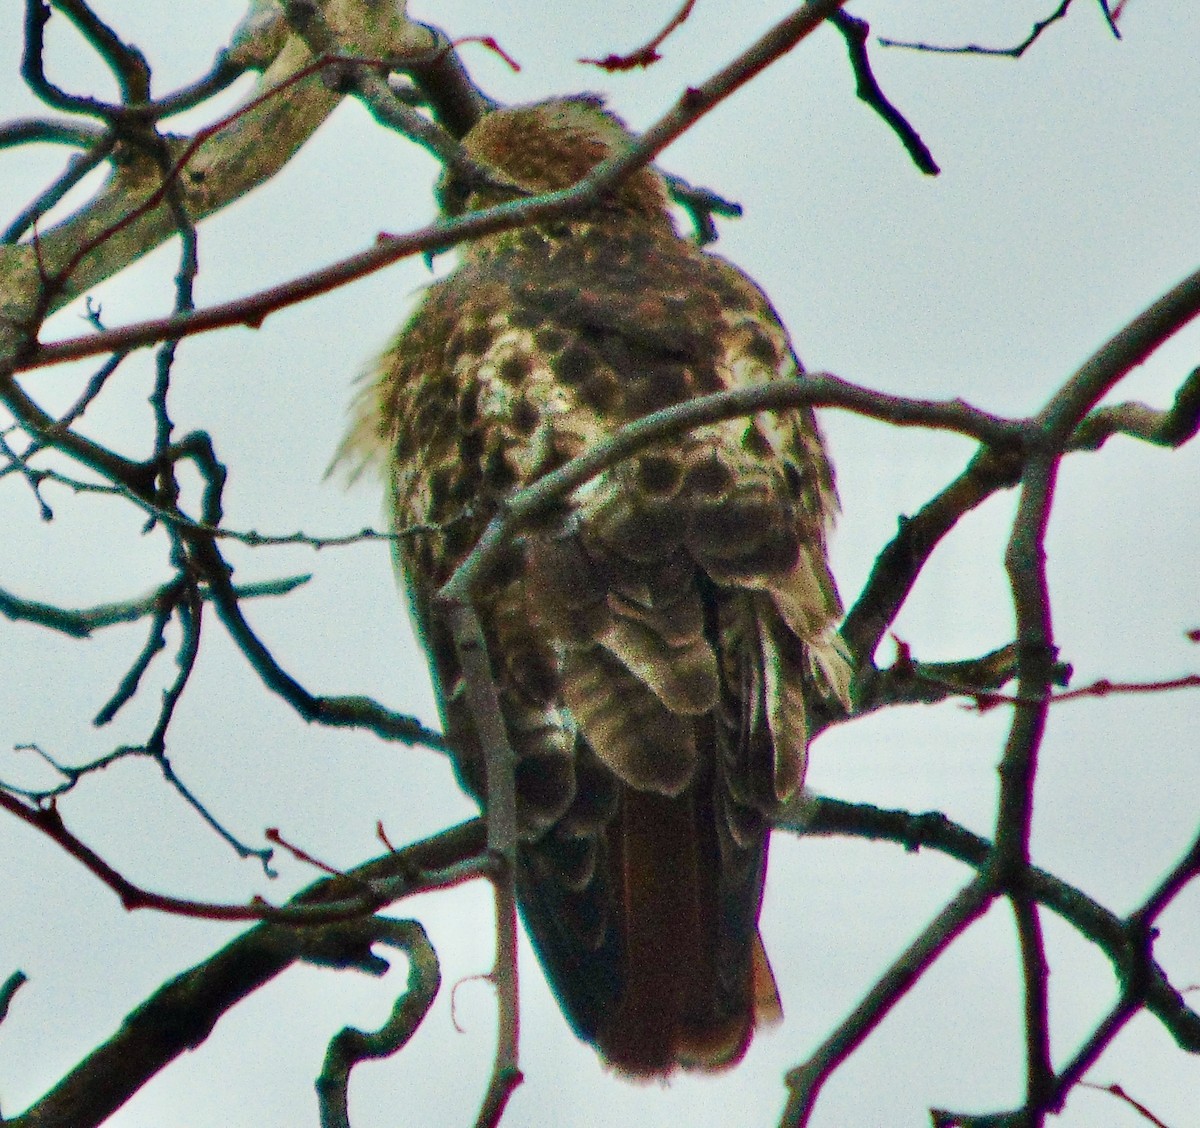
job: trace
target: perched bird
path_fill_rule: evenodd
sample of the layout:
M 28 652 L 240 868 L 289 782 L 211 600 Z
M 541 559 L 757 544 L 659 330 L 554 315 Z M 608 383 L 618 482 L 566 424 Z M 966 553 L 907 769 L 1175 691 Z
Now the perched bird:
M 645 449 L 573 491 L 558 511 L 512 545 L 476 602 L 515 755 L 520 837 L 517 891 L 526 927 L 570 1025 L 619 1071 L 641 1077 L 731 1065 L 743 1056 L 756 1023 L 778 1012 L 778 993 L 757 932 L 771 814 L 803 784 L 809 698 L 845 699 L 849 672 L 833 630 L 841 609 L 826 558 L 826 539 L 836 507 L 832 473 L 811 411 L 794 410 L 712 424 Z M 704 394 L 795 377 L 802 371 L 778 317 L 764 295 L 741 271 L 676 234 L 662 176 L 644 168 L 587 211 L 464 244 L 458 269 L 431 288 L 378 364 L 377 380 L 361 395 L 347 448 L 386 466 L 395 528 L 417 530 L 399 540 L 398 554 L 464 787 L 486 804 L 484 765 L 448 626 L 433 596 L 466 556 L 505 496 L 599 443 L 628 421 Z M 448 210 L 472 209 L 573 184 L 631 136 L 595 96 L 580 96 L 490 112 L 466 135 L 464 148 L 495 181 L 485 186 L 442 183 Z

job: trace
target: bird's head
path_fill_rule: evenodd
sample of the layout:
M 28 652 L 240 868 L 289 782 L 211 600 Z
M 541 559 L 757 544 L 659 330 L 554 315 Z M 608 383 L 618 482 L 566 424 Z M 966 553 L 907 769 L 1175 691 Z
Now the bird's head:
M 439 183 L 438 194 L 443 210 L 450 216 L 519 198 L 573 186 L 602 161 L 620 151 L 635 139 L 621 119 L 606 109 L 599 95 L 585 94 L 493 111 L 482 118 L 463 139 L 463 146 L 470 159 L 495 178 L 490 184 L 473 184 L 458 173 L 449 170 Z M 625 178 L 603 203 L 606 208 L 653 217 L 666 217 L 668 205 L 667 189 L 661 176 L 649 168 L 640 168 Z

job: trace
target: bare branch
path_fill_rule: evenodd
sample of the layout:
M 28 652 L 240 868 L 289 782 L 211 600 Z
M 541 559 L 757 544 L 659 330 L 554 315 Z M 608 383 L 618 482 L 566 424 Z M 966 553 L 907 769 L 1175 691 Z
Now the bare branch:
M 830 19 L 844 37 L 855 76 L 857 97 L 876 112 L 895 133 L 919 170 L 927 175 L 939 175 L 940 169 L 928 147 L 912 125 L 885 95 L 872 70 L 867 48 L 870 27 L 867 21 L 838 10 Z
M 345 1026 L 329 1043 L 321 1071 L 315 1083 L 319 1099 L 321 1128 L 350 1128 L 348 1105 L 349 1072 L 361 1061 L 392 1056 L 406 1045 L 427 1013 L 436 996 L 441 980 L 437 956 L 422 926 L 415 921 L 377 920 L 374 942 L 387 944 L 404 952 L 409 964 L 408 980 L 405 991 L 397 1000 L 387 1021 L 378 1031 L 368 1032 Z
M 1041 925 L 1036 902 L 1023 890 L 1010 898 L 1017 929 L 1023 974 L 1026 1060 L 1026 1109 L 1029 1128 L 1042 1128 L 1054 1079 L 1050 1045 L 1048 1005 L 1049 971 Z
M 590 174 L 570 189 L 513 202 L 441 222 L 402 237 L 389 237 L 376 247 L 286 283 L 233 302 L 213 306 L 190 315 L 138 323 L 86 337 L 23 349 L 15 356 L 14 372 L 236 325 L 258 326 L 269 314 L 335 288 L 415 254 L 444 249 L 470 239 L 554 217 L 598 199 L 631 172 L 644 165 L 706 113 L 799 43 L 846 0 L 811 0 L 797 12 L 783 20 L 730 64 L 699 87 L 689 88 L 676 106 L 630 147 L 597 165 Z M 85 289 L 77 267 L 63 293 Z M 269 92 L 256 100 L 256 111 L 278 102 Z M 198 211 L 189 200 L 189 212 L 195 219 L 216 207 Z M 237 124 L 240 132 L 248 130 L 243 112 Z M 320 68 L 309 63 L 305 82 Z M 65 237 L 66 225 L 55 230 L 60 242 Z M 208 149 L 202 146 L 193 161 L 199 161 Z M 156 237 L 137 254 L 162 240 Z M 293 123 L 284 136 L 297 132 Z M 148 223 L 157 212 L 141 217 Z M 296 95 L 286 100 L 289 111 Z M 217 144 L 220 135 L 206 143 Z M 141 221 L 129 227 L 142 229 Z M 332 107 L 324 104 L 322 114 Z
M 88 149 L 104 137 L 104 130 L 97 127 L 73 122 L 48 119 L 25 119 L 0 123 L 0 149 L 35 143 L 53 143 Z
M 82 0 L 55 0 L 55 6 L 66 15 L 109 67 L 116 79 L 125 103 L 149 102 L 150 97 L 150 68 L 144 56 L 135 46 L 126 43 Z
M 454 46 L 443 31 L 429 25 L 413 24 L 432 39 L 432 49 L 405 61 L 403 70 L 413 81 L 433 113 L 434 121 L 456 138 L 462 138 L 494 103 L 473 83 L 463 66 Z
M 1056 449 L 1064 449 L 1069 443 L 1072 434 L 1103 396 L 1132 370 L 1177 332 L 1200 314 L 1200 268 L 1153 303 L 1096 351 L 1052 398 L 1037 417 L 1037 421 L 1044 431 L 1044 440 Z M 1195 410 L 1195 400 L 1200 391 L 1190 377 L 1181 390 L 1190 411 Z
M 30 622 L 76 638 L 88 638 L 95 631 L 108 627 L 137 621 L 153 614 L 169 599 L 177 581 L 172 580 L 146 595 L 129 600 L 96 605 L 89 608 L 67 609 L 32 600 L 26 600 L 0 589 L 0 613 L 11 620 Z M 308 573 L 236 586 L 233 590 L 238 600 L 283 596 L 310 582 L 312 574 Z M 211 592 L 206 588 L 200 588 L 201 599 L 212 600 Z
M 802 1128 L 806 1125 L 823 1085 L 842 1061 L 846 1059 L 959 935 L 986 911 L 994 895 L 984 877 L 978 877 L 962 889 L 925 928 L 920 935 L 883 974 L 851 1014 L 846 1017 L 805 1063 L 787 1073 L 788 1100 L 780 1124 L 781 1128 Z
M 488 851 L 499 866 L 492 880 L 496 921 L 496 951 L 491 979 L 497 995 L 498 1036 L 492 1074 L 476 1123 L 478 1128 L 491 1128 L 498 1123 L 513 1092 L 522 1080 L 518 1059 L 519 1026 L 515 880 L 517 861 L 516 758 L 509 739 L 482 627 L 471 600 L 473 595 L 469 587 L 453 588 L 453 578 L 437 595 L 446 606 L 456 652 L 462 671 L 469 707 L 485 758 Z
M 901 516 L 897 534 L 877 557 L 864 588 L 846 616 L 841 632 L 858 668 L 863 669 L 894 620 L 926 562 L 936 547 L 964 515 L 976 508 L 1001 489 L 1011 488 L 1019 479 L 1022 457 L 1018 451 L 986 449 L 977 453 L 961 474 L 910 518 Z
M 1155 933 L 1152 923 L 1188 883 L 1200 873 L 1200 837 L 1196 838 L 1181 859 L 1141 906 L 1127 917 L 1122 925 L 1129 949 L 1136 954 L 1133 959 L 1124 962 L 1121 968 L 1121 994 L 1117 1002 L 1057 1077 L 1054 1092 L 1055 1103 L 1060 1103 L 1120 1032 L 1128 1021 L 1144 1006 L 1158 985 L 1153 973 L 1158 969 L 1151 956 Z M 1191 1042 L 1183 1041 L 1179 1043 L 1193 1052 L 1200 1052 L 1200 1021 L 1192 1024 Z M 1188 1010 L 1189 1017 L 1200 1018 Z
M 688 215 L 693 227 L 697 244 L 703 246 L 713 243 L 718 236 L 713 216 L 732 218 L 740 217 L 743 213 L 742 205 L 719 196 L 709 189 L 692 185 L 679 176 L 662 172 L 672 198 Z
M 1113 435 L 1122 434 L 1168 448 L 1178 448 L 1193 438 L 1200 429 L 1200 367 L 1196 367 L 1186 378 L 1177 393 L 1172 407 L 1165 411 L 1158 411 L 1140 403 L 1133 402 L 1099 407 L 1081 420 L 1072 434 L 1069 445 L 1070 450 L 1097 450 Z
M 1020 443 L 1023 425 L 984 413 L 960 400 L 939 402 L 896 397 L 857 386 L 830 374 L 804 374 L 793 380 L 783 380 L 707 395 L 656 411 L 620 428 L 612 436 L 511 496 L 500 513 L 491 523 L 445 589 L 448 598 L 461 598 L 486 572 L 495 556 L 513 533 L 591 479 L 654 442 L 670 438 L 703 425 L 769 410 L 782 410 L 803 406 L 841 408 L 903 426 L 931 427 L 955 431 L 1000 446 Z
M 999 48 L 970 44 L 959 46 L 942 46 L 916 41 L 903 41 L 880 37 L 880 45 L 887 47 L 897 47 L 926 52 L 949 54 L 972 54 L 1009 57 L 1016 59 L 1021 57 L 1029 47 L 1033 45 L 1047 28 L 1065 17 L 1073 0 L 1061 0 L 1060 4 L 1052 13 L 1042 20 L 1035 22 L 1028 36 L 1018 44 L 1005 48 Z
M 1117 1098 L 1139 1113 L 1147 1122 L 1159 1128 L 1170 1128 L 1166 1124 L 1152 1113 L 1147 1106 L 1133 1098 L 1119 1084 L 1100 1085 L 1081 1080 L 1079 1087 L 1107 1093 Z
M 115 137 L 110 135 L 99 139 L 84 152 L 74 155 L 61 175 L 57 178 L 14 217 L 7 228 L 0 232 L 0 244 L 14 244 L 67 194 L 77 184 L 89 173 L 109 158 L 115 143 Z
M 10 1005 L 18 990 L 27 982 L 28 978 L 23 971 L 16 970 L 0 986 L 0 1023 L 6 1018 Z
M 47 78 L 44 67 L 45 27 L 51 17 L 51 8 L 42 0 L 25 0 L 25 39 L 20 73 L 31 91 L 45 104 L 64 111 L 106 117 L 117 111 L 118 107 L 90 98 L 70 95 L 56 86 Z
M 593 65 L 610 73 L 648 67 L 661 59 L 658 49 L 666 39 L 688 19 L 695 5 L 695 0 L 684 0 L 682 6 L 659 33 L 642 46 L 625 55 L 610 54 L 601 59 L 582 58 L 577 61 L 582 64 Z
M 853 711 L 848 715 L 827 716 L 817 710 L 812 729 L 813 737 L 827 726 L 854 720 L 886 707 L 909 704 L 936 704 L 951 698 L 964 696 L 979 700 L 995 696 L 998 689 L 1016 676 L 1016 644 L 1008 644 L 977 658 L 947 662 L 918 662 L 906 649 L 889 667 L 877 668 L 870 664 L 859 667 L 855 688 Z M 1069 675 L 1069 666 L 1056 671 L 1063 683 Z
M 296 962 L 305 961 L 381 974 L 387 965 L 369 949 L 380 936 L 378 919 L 362 918 L 304 928 L 271 922 L 257 926 L 205 961 L 171 980 L 124 1018 L 115 1034 L 80 1062 L 52 1090 L 23 1113 L 4 1122 L 7 1128 L 92 1128 L 100 1124 L 152 1078 L 182 1054 L 201 1045 L 222 1015 Z M 483 823 L 477 819 L 356 868 L 344 878 L 322 879 L 288 902 L 299 915 L 359 899 L 362 887 L 387 888 L 393 901 L 425 888 L 420 875 L 442 871 L 478 854 L 484 847 Z
M 243 615 L 234 589 L 227 576 L 228 568 L 213 544 L 195 547 L 206 568 L 207 578 L 217 614 L 235 642 L 268 689 L 282 697 L 306 720 L 330 726 L 367 729 L 386 739 L 446 751 L 446 746 L 442 735 L 427 728 L 417 718 L 393 712 L 375 700 L 362 695 L 320 696 L 311 694 L 284 670 L 255 633 Z
M 1130 919 L 1139 927 L 1144 927 L 1147 933 L 1154 922 L 1192 879 L 1200 875 L 1200 834 L 1176 864 L 1165 876 L 1147 898 L 1143 905 Z
M 1036 866 L 1030 866 L 1023 879 L 1023 889 L 1035 900 L 1053 911 L 1106 954 L 1119 980 L 1144 984 L 1144 1004 L 1184 1051 L 1200 1053 L 1200 1014 L 1189 1008 L 1181 992 L 1174 988 L 1141 939 L 1145 930 L 1122 919 L 1076 887 Z M 917 813 L 808 795 L 791 802 L 775 821 L 775 827 L 809 836 L 846 836 L 896 843 L 911 852 L 931 848 L 981 871 L 988 863 L 993 843 L 955 823 L 940 812 Z M 1173 873 L 1185 872 L 1192 861 L 1193 851 L 1188 851 Z
M 1044 730 L 1057 653 L 1054 642 L 1044 544 L 1058 466 L 1057 457 L 1037 455 L 1026 464 L 1018 507 L 1004 558 L 1016 620 L 1016 641 L 1018 649 L 1017 696 L 1042 699 L 1016 706 L 1000 767 L 1000 800 L 997 814 L 993 862 L 996 878 L 1007 889 L 1016 888 L 1029 864 L 1029 839 L 1037 758 Z
M 52 312 L 175 234 L 178 225 L 168 209 L 147 203 L 151 198 L 163 200 L 162 179 L 151 174 L 147 162 L 132 161 L 119 167 L 93 200 L 67 220 L 41 236 L 39 249 L 24 245 L 0 250 L 0 365 L 23 347 L 41 312 Z M 320 80 L 321 62 L 313 60 L 301 38 L 283 38 L 254 95 L 239 110 L 178 145 L 187 173 L 179 177 L 186 212 L 194 222 L 217 210 L 277 173 L 336 105 L 341 95 L 327 89 Z M 378 39 L 346 44 L 351 53 L 371 59 L 398 59 L 424 49 L 433 37 L 428 30 L 397 18 L 392 21 L 362 20 L 380 34 Z M 41 67 L 41 4 L 30 0 L 25 70 L 36 79 Z M 42 277 L 58 277 L 57 291 L 47 300 Z M 81 111 L 103 113 L 107 107 L 90 101 Z M 230 72 L 230 64 L 224 62 L 217 77 L 223 81 Z M 80 259 L 81 246 L 91 250 Z M 343 7 L 360 1 L 345 0 Z
M 1126 1024 L 1142 1007 L 1154 1014 L 1185 1051 L 1200 1053 L 1200 1015 L 1188 1007 L 1181 993 L 1173 987 L 1152 956 L 1152 921 L 1200 870 L 1200 838 L 1196 839 L 1173 869 L 1140 908 L 1123 920 L 1078 890 L 1034 866 L 1026 867 L 1018 891 L 1053 909 L 1105 952 L 1122 984 L 1122 996 L 1060 1073 L 1043 1078 L 1041 1110 L 1055 1110 Z M 995 855 L 995 847 L 937 813 L 918 815 L 810 796 L 793 802 L 777 825 L 809 834 L 847 834 L 895 841 L 910 849 L 926 845 L 955 857 L 986 873 Z M 975 1116 L 933 1109 L 934 1123 L 949 1128 L 996 1128 L 1028 1124 L 1029 1103 L 1014 1111 Z M 830 1064 L 831 1071 L 845 1055 Z

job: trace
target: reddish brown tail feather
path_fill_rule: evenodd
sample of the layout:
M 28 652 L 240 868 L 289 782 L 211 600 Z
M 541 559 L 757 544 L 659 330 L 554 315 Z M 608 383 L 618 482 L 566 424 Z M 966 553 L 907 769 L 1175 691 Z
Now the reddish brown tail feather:
M 728 923 L 720 914 L 718 861 L 706 826 L 694 791 L 674 799 L 627 789 L 610 840 L 615 889 L 619 891 L 624 947 L 624 977 L 619 1001 L 610 1020 L 597 1032 L 597 1045 L 604 1057 L 621 1072 L 640 1077 L 666 1076 L 679 1066 L 710 1071 L 731 1066 L 743 1057 L 753 1034 L 756 1017 L 767 1020 L 779 1013 L 777 990 L 756 931 L 733 945 L 745 966 L 718 968 L 718 936 Z M 752 890 L 756 909 L 760 889 Z

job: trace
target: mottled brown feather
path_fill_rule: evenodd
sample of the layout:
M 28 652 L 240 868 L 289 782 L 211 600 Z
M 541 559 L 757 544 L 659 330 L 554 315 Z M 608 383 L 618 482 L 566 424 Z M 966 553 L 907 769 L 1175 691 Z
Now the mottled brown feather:
M 840 607 L 826 561 L 826 538 L 836 507 L 832 476 L 811 411 L 796 410 L 712 424 L 650 447 L 585 484 L 514 547 L 477 602 L 516 758 L 521 848 L 518 887 L 523 916 L 569 1021 L 619 1070 L 659 1076 L 677 1067 L 719 1069 L 741 1058 L 757 1021 L 778 1014 L 778 998 L 757 930 L 771 812 L 803 783 L 809 697 L 845 697 L 848 671 L 833 634 Z M 675 234 L 661 177 L 641 169 L 589 212 L 474 241 L 451 276 L 430 287 L 412 318 L 379 362 L 379 378 L 363 397 L 348 447 L 387 466 L 396 528 L 423 529 L 399 541 L 399 553 L 462 782 L 485 802 L 483 756 L 466 704 L 457 659 L 432 596 L 469 551 L 506 494 L 600 443 L 623 423 L 701 395 L 800 374 L 785 331 L 762 292 L 734 267 Z M 466 137 L 466 150 L 504 180 L 537 191 L 570 186 L 630 136 L 592 97 L 493 112 Z M 507 198 L 501 187 L 469 190 L 447 180 L 441 194 L 451 209 L 484 206 Z

